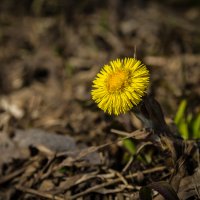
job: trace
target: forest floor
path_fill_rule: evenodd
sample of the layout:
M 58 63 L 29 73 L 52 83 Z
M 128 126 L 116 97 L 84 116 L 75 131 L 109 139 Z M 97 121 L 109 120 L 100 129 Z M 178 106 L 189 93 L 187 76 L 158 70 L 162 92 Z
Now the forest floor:
M 151 73 L 151 84 L 148 92 L 159 102 L 163 110 L 165 119 L 171 130 L 175 132 L 174 118 L 182 99 L 188 99 L 188 113 L 200 113 L 200 48 L 199 5 L 194 5 L 186 1 L 184 5 L 176 1 L 172 1 L 161 4 L 157 1 L 102 1 L 61 1 L 24 1 L 20 4 L 15 1 L 9 1 L 3 0 L 0 7 L 0 154 L 0 200 L 23 199 L 27 200 L 40 199 L 53 199 L 57 200 L 72 199 L 138 199 L 140 189 L 147 185 L 154 190 L 154 196 L 161 199 L 158 194 L 162 189 L 169 195 L 169 184 L 178 195 L 180 199 L 198 199 L 200 191 L 198 178 L 200 178 L 199 158 L 199 145 L 197 140 L 191 140 L 185 141 L 181 144 L 184 149 L 181 155 L 177 153 L 179 147 L 175 147 L 164 137 L 166 147 L 148 141 L 147 137 L 150 132 L 144 129 L 140 121 L 131 112 L 120 116 L 111 116 L 102 112 L 92 100 L 90 93 L 93 79 L 103 65 L 117 58 L 132 57 L 136 54 L 137 58 L 146 64 Z M 130 137 L 137 149 L 137 153 L 131 151 L 123 141 L 124 137 Z

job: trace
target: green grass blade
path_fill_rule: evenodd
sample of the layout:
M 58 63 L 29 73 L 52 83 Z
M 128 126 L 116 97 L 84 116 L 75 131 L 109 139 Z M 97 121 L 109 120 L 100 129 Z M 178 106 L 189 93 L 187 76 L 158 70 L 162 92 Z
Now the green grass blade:
M 178 125 L 184 117 L 185 112 L 187 104 L 187 101 L 186 100 L 182 100 L 180 104 L 177 112 L 175 117 L 174 122 Z
M 195 139 L 200 138 L 200 112 L 195 118 L 192 126 L 194 137 Z
M 134 142 L 130 139 L 124 139 L 123 142 L 123 146 L 133 155 L 137 154 L 136 153 L 136 148 Z

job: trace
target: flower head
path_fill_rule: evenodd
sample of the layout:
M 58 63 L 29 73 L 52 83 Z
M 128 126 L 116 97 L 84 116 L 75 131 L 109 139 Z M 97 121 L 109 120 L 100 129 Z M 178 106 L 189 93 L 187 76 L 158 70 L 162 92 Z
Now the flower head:
M 149 84 L 149 72 L 145 65 L 141 63 L 142 62 L 133 58 L 126 58 L 124 59 L 118 59 L 110 62 L 110 65 L 105 65 L 97 75 L 97 76 L 93 82 L 93 88 L 91 92 L 92 98 L 104 112 L 108 112 L 109 114 L 113 114 L 118 115 L 122 113 L 125 113 L 130 110 L 133 106 L 138 104 L 142 99 L 146 92 L 147 88 Z

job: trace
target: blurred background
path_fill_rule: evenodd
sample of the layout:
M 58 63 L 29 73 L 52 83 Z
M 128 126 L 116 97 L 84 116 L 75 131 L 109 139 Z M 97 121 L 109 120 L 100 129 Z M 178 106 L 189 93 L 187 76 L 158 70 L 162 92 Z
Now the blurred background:
M 103 65 L 114 59 L 133 56 L 136 49 L 136 56 L 147 65 L 151 72 L 151 85 L 149 90 L 161 104 L 167 119 L 172 121 L 182 100 L 187 98 L 187 113 L 199 113 L 200 91 L 200 28 L 199 24 L 200 14 L 200 2 L 196 0 L 171 0 L 167 1 L 149 0 L 75 0 L 20 0 L 1 0 L 0 9 L 0 129 L 11 132 L 16 129 L 39 128 L 54 131 L 61 134 L 68 134 L 80 141 L 90 144 L 98 144 L 111 139 L 114 135 L 108 134 L 111 128 L 117 128 L 122 130 L 131 131 L 142 126 L 131 114 L 115 117 L 104 114 L 91 100 L 90 92 L 93 78 Z

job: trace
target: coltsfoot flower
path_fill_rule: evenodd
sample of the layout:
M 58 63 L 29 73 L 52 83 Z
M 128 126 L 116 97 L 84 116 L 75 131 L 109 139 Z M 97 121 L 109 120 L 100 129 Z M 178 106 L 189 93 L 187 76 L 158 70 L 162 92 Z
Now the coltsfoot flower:
M 92 98 L 98 105 L 103 111 L 108 113 L 118 115 L 122 113 L 125 113 L 130 110 L 133 106 L 138 104 L 142 99 L 146 92 L 147 88 L 149 84 L 149 71 L 144 64 L 140 61 L 133 58 L 127 58 L 123 59 L 118 59 L 110 62 L 110 65 L 105 65 L 97 75 L 97 76 L 93 82 L 93 88 L 91 92 Z

